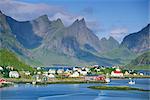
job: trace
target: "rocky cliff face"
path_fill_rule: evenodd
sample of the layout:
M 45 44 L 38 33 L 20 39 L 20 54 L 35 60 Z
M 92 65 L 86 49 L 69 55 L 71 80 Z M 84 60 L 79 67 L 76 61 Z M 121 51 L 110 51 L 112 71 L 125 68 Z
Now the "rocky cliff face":
M 146 51 L 150 49 L 150 24 L 147 25 L 147 26 L 138 32 L 127 35 L 123 40 L 121 44 L 121 45 L 126 47 L 135 52 L 137 52 L 137 53 Z
M 0 48 L 6 48 L 12 50 L 12 51 L 17 53 L 21 55 L 30 55 L 30 54 L 27 49 L 24 48 L 22 44 L 17 41 L 16 36 L 17 35 L 12 34 L 12 30 L 8 23 L 7 19 L 7 15 L 6 17 L 0 10 Z
M 47 36 L 48 38 L 45 39 L 45 45 L 44 43 L 43 48 L 49 49 L 53 49 L 59 52 L 59 53 L 63 53 L 68 55 L 70 56 L 74 56 L 82 50 L 85 49 L 95 50 L 93 51 L 98 52 L 100 51 L 100 46 L 98 37 L 89 29 L 87 27 L 84 19 L 80 20 L 77 19 L 73 24 L 68 27 L 64 27 L 61 20 L 59 19 L 57 20 L 52 22 L 53 24 L 51 30 L 55 30 L 50 32 Z
M 42 38 L 36 35 L 34 31 L 33 32 L 33 27 L 32 25 L 29 21 L 19 22 L 10 17 L 6 16 L 6 20 L 11 30 L 11 32 L 22 45 L 26 48 L 34 48 L 40 45 L 42 40 Z

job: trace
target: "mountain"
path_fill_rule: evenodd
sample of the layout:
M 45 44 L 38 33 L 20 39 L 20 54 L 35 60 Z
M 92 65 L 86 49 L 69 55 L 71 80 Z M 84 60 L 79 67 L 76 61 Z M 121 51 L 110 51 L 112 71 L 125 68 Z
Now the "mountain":
M 150 67 L 150 51 L 148 51 L 144 53 L 139 56 L 135 59 L 130 62 L 127 66 L 130 68 L 137 69 L 149 69 Z
M 97 64 L 109 66 L 122 63 L 121 59 L 119 59 L 123 56 L 115 57 L 100 55 L 105 52 L 110 52 L 115 49 L 119 47 L 119 43 L 112 37 L 108 38 L 110 39 L 102 38 L 100 41 L 99 39 L 87 26 L 85 21 L 84 18 L 80 20 L 78 19 L 73 22 L 70 26 L 66 27 L 61 20 L 62 19 L 52 20 L 54 21 L 49 20 L 47 15 L 43 15 L 31 21 L 18 21 L 8 16 L 7 16 L 1 12 L 0 20 L 1 38 L 0 36 L 1 43 L 1 47 L 4 48 L 8 49 L 14 52 L 19 57 L 24 60 L 28 63 L 35 66 L 47 66 L 55 64 L 70 65 L 88 65 Z M 126 55 L 121 52 L 125 52 L 122 50 L 118 49 L 118 51 L 120 50 L 120 54 Z M 132 53 L 127 53 L 127 55 L 130 54 Z
M 68 27 L 65 27 L 60 23 L 61 24 L 57 24 L 57 29 L 55 29 L 55 31 L 49 31 L 52 33 L 48 33 L 45 39 L 44 40 L 44 44 L 43 44 L 37 49 L 32 52 L 36 52 L 35 57 L 41 59 L 41 56 L 39 55 L 43 55 L 42 59 L 44 59 L 45 60 L 41 62 L 45 62 L 46 64 L 51 63 L 49 62 L 53 63 L 55 62 L 58 63 L 63 61 L 63 63 L 68 63 L 69 61 L 69 64 L 72 63 L 76 64 L 89 63 L 94 64 L 98 63 L 104 65 L 111 65 L 117 63 L 119 63 L 119 61 L 115 59 L 115 60 L 110 59 L 97 56 L 95 53 L 101 52 L 100 43 L 99 38 L 87 27 L 84 19 L 79 20 L 77 19 L 73 24 Z M 107 41 L 109 41 L 113 43 L 111 44 L 118 42 L 111 38 Z M 61 55 L 60 59 L 61 58 L 63 54 L 63 60 L 61 59 L 58 61 L 59 57 L 56 56 Z M 108 45 L 107 48 L 112 49 L 112 45 Z M 52 57 L 50 57 L 44 54 L 47 54 L 51 56 Z M 70 61 L 70 59 L 72 59 L 71 63 Z M 51 30 L 54 30 L 52 27 Z M 50 58 L 51 61 L 49 61 Z M 52 52 L 54 53 L 49 53 Z M 60 20 L 59 22 L 61 22 Z M 57 61 L 56 59 L 57 57 Z M 54 62 L 50 62 L 52 61 Z M 65 59 L 67 60 L 64 60 Z
M 42 40 L 42 38 L 36 35 L 35 34 L 33 31 L 33 29 L 32 24 L 28 21 L 21 22 L 17 21 L 10 17 L 6 16 L 6 20 L 8 24 L 9 25 L 12 32 L 18 41 L 26 48 L 34 48 L 40 45 Z
M 1 57 L 0 62 L 0 66 L 4 66 L 5 67 L 9 66 L 13 66 L 15 70 L 16 69 L 21 71 L 25 70 L 23 71 L 33 71 L 34 69 L 28 65 L 24 63 L 24 62 L 19 59 L 18 58 L 15 54 L 10 51 L 6 49 L 0 49 L 0 59 Z
M 109 39 L 103 38 L 100 40 L 100 43 L 101 49 L 103 52 L 110 51 L 114 49 L 119 47 L 119 45 L 118 41 L 114 39 L 114 38 L 110 36 Z
M 133 33 L 126 36 L 123 40 L 121 44 L 121 46 L 124 46 L 130 49 L 130 50 L 135 52 L 138 53 L 146 51 L 150 49 L 150 24 L 148 24 L 148 25 L 138 32 Z
M 50 33 L 46 36 L 49 37 L 44 40 L 45 41 L 45 45 L 42 47 L 48 49 L 53 49 L 58 52 L 61 53 L 66 54 L 71 56 L 75 56 L 77 53 L 81 51 L 81 49 L 89 49 L 89 47 L 92 51 L 96 51 L 99 52 L 100 50 L 100 46 L 98 37 L 88 28 L 87 27 L 84 19 L 79 20 L 77 19 L 73 24 L 68 27 L 64 27 L 60 25 L 57 24 L 57 29 L 50 29 L 55 31 Z M 52 45 L 49 45 L 50 44 Z
M 8 23 L 9 22 L 5 19 L 7 19 L 7 15 L 6 17 L 0 10 L 0 48 L 6 48 L 11 50 L 19 54 L 20 55 L 29 55 L 31 54 L 27 51 L 28 50 L 24 48 L 22 44 L 18 41 L 17 42 L 16 35 L 12 34 L 12 30 Z

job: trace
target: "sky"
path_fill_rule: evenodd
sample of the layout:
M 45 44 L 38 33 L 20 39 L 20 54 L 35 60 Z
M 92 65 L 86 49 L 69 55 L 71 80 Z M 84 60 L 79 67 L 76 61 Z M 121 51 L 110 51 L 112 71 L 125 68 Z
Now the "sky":
M 150 23 L 150 18 L 149 14 L 150 10 L 150 0 L 0 0 L 0 10 L 5 14 L 12 17 L 17 20 L 22 21 L 32 20 L 42 15 L 47 14 L 49 18 L 49 20 L 55 20 L 59 18 L 61 18 L 64 24 L 67 26 L 71 25 L 76 19 L 80 19 L 84 18 L 88 27 L 101 39 L 103 37 L 110 38 L 108 37 L 112 36 L 117 40 L 120 42 L 122 41 L 123 37 L 131 33 L 139 31 L 149 23 Z

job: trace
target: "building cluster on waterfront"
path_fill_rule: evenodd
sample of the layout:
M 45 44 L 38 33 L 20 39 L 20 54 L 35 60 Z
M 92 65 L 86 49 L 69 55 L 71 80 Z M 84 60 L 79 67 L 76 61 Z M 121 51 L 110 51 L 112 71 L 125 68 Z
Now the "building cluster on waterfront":
M 84 78 L 86 80 L 103 80 L 107 77 L 122 77 L 132 75 L 137 76 L 135 75 L 139 75 L 143 76 L 145 74 L 141 73 L 136 73 L 135 71 L 123 70 L 118 66 L 108 67 L 101 66 L 97 65 L 92 65 L 94 66 L 82 67 L 76 67 L 78 66 L 72 67 L 66 67 L 68 68 L 62 67 L 61 68 L 49 67 L 46 71 L 44 67 L 37 67 L 35 71 L 34 72 L 26 71 L 19 71 L 15 70 L 13 66 L 9 66 L 5 67 L 0 66 L 0 72 L 4 77 L 11 78 L 21 78 L 19 77 L 28 78 L 32 78 L 36 81 L 38 81 L 38 82 L 51 80 L 57 78 L 61 79 L 62 78 Z

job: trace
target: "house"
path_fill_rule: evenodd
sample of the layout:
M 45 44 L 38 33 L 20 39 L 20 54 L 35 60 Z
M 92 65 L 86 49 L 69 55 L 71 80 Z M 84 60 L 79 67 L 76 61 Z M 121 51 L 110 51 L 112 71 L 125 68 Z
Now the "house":
M 145 74 L 143 73 L 139 73 L 139 75 L 143 76 Z
M 114 77 L 123 77 L 123 74 L 119 68 L 115 69 L 117 70 L 111 72 L 111 76 Z
M 9 77 L 12 78 L 19 78 L 20 75 L 19 74 L 17 71 L 10 71 L 9 73 Z
M 0 79 L 0 85 L 4 83 L 11 84 L 12 82 L 7 81 L 4 79 Z
M 104 77 L 106 76 L 100 75 L 96 76 L 85 76 L 85 80 L 88 81 L 105 81 L 106 78 Z
M 125 71 L 124 75 L 129 75 L 131 74 L 127 71 Z
M 72 77 L 79 77 L 80 73 L 79 75 L 79 72 L 75 71 L 74 73 L 69 76 Z
M 85 70 L 81 70 L 79 71 L 81 75 L 87 75 L 88 72 Z
M 6 69 L 14 70 L 13 69 L 15 68 L 12 66 L 7 66 Z
M 74 72 L 70 69 L 68 69 L 63 73 L 69 73 L 69 74 Z
M 80 69 L 85 70 L 88 72 L 90 71 L 90 69 L 86 67 L 84 67 Z
M 28 76 L 31 74 L 29 71 L 25 71 L 24 74 Z
M 79 67 L 73 67 L 73 71 L 80 71 L 82 69 Z
M 37 82 L 41 82 L 42 80 L 41 81 L 41 76 L 40 75 L 36 75 L 35 77 Z
M 3 67 L 0 66 L 0 71 L 3 71 Z
M 47 76 L 48 76 L 48 72 L 46 71 L 44 71 L 42 75 Z
M 38 70 L 37 74 L 41 74 L 40 70 L 39 72 Z
M 63 69 L 58 69 L 57 72 L 57 74 L 61 74 L 65 72 L 64 71 Z
M 6 80 L 2 79 L 0 79 L 0 84 L 6 83 Z
M 37 70 L 41 70 L 41 67 L 37 67 Z
M 49 71 L 47 71 L 51 74 L 56 74 L 56 70 L 54 69 L 49 69 Z
M 50 74 L 46 77 L 50 78 L 54 78 L 56 77 L 52 74 Z

